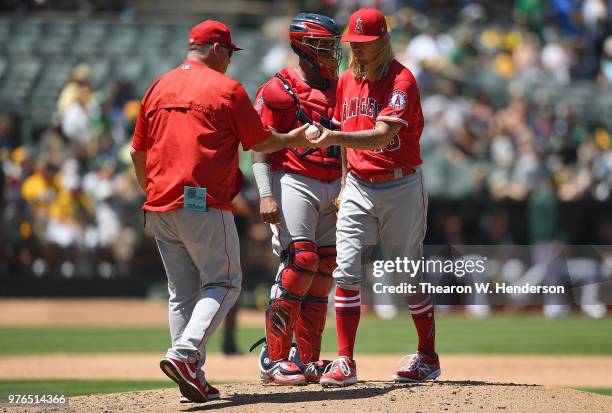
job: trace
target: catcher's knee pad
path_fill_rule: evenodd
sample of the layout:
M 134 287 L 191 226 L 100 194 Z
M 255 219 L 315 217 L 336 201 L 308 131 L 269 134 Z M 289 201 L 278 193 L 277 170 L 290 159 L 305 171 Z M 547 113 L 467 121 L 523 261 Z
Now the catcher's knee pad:
M 306 364 L 319 360 L 322 336 L 325 325 L 328 303 L 327 293 L 325 296 L 319 297 L 308 295 L 304 297 L 296 326 L 295 333 L 298 350 L 302 362 Z
M 312 241 L 305 240 L 303 241 L 292 241 L 286 250 L 284 250 L 281 257 L 285 263 L 285 267 L 282 271 L 281 275 L 280 284 L 284 290 L 291 294 L 301 297 L 307 293 L 312 283 L 313 276 L 317 271 L 319 267 L 319 257 L 316 246 Z
M 306 295 L 313 298 L 327 298 L 333 286 L 334 281 L 331 275 L 321 274 L 323 273 L 317 273 L 313 278 L 310 288 Z
M 319 247 L 318 251 L 319 255 L 319 270 L 313 278 L 311 286 L 306 295 L 313 297 L 327 297 L 332 289 L 334 282 L 332 276 L 333 272 L 336 267 L 336 246 L 326 246 L 324 247 Z
M 336 245 L 332 246 L 324 246 L 318 248 L 319 260 L 319 266 L 318 271 L 323 274 L 331 276 L 334 270 L 337 266 L 336 257 Z

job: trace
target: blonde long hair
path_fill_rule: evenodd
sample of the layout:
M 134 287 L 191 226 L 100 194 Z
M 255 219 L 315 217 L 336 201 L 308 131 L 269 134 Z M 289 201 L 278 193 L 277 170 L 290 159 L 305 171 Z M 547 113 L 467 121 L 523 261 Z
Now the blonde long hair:
M 383 78 L 387 73 L 390 63 L 394 58 L 389 35 L 388 33 L 376 41 L 381 43 L 379 51 L 370 62 L 365 65 L 360 65 L 354 57 L 352 50 L 350 51 L 349 67 L 353 75 L 358 78 L 365 78 L 372 82 L 376 82 Z

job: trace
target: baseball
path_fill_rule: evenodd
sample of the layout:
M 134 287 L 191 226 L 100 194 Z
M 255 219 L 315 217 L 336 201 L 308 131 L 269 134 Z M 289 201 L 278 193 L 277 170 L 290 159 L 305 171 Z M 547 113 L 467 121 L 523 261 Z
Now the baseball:
M 320 130 L 316 126 L 311 124 L 306 130 L 305 135 L 306 133 L 306 138 L 309 140 L 313 140 L 317 139 L 320 135 Z

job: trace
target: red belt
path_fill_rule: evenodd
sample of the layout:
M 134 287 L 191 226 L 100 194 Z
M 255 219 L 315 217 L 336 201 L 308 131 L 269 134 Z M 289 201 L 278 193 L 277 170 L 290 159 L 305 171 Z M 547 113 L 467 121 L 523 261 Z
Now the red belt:
M 393 170 L 389 171 L 380 172 L 373 175 L 367 178 L 355 174 L 360 180 L 372 183 L 383 183 L 388 182 L 399 179 L 412 174 L 416 172 L 415 168 L 404 167 L 400 168 L 397 168 Z

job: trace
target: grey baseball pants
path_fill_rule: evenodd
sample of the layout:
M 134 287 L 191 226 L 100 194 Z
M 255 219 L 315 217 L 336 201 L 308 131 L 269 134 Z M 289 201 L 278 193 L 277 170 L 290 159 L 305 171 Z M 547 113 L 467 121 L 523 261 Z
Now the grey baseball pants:
M 360 180 L 351 174 L 347 175 L 346 184 L 342 197 L 338 217 L 336 234 L 337 242 L 337 266 L 333 275 L 340 288 L 360 290 L 369 258 L 363 255 L 370 253 L 379 242 L 386 259 L 394 259 L 398 257 L 407 257 L 411 259 L 420 259 L 423 253 L 423 242 L 425 235 L 428 198 L 425 192 L 421 168 L 417 168 L 413 174 L 385 183 L 370 183 Z
M 239 240 L 232 212 L 211 208 L 206 213 L 181 209 L 162 213 L 146 213 L 147 223 L 155 237 L 168 279 L 169 303 L 169 320 L 172 346 L 165 356 L 187 362 L 197 362 L 200 366 L 205 360 L 205 345 L 232 307 L 239 295 L 241 287 L 241 272 L 239 250 Z

